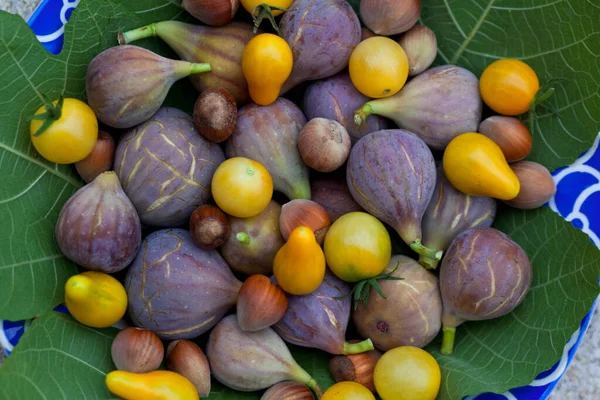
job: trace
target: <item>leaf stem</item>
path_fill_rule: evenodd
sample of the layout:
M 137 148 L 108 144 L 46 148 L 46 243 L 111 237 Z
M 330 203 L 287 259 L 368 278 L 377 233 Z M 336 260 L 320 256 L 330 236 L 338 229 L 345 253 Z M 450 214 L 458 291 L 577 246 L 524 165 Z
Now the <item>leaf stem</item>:
M 452 355 L 454 346 L 455 338 L 456 328 L 443 327 L 443 335 L 441 351 L 442 354 L 448 356 Z
M 344 342 L 344 347 L 343 354 L 346 355 L 357 354 L 373 350 L 374 346 L 370 338 L 358 343 L 352 343 Z
M 118 32 L 118 41 L 120 45 L 128 44 L 134 41 L 142 39 L 156 36 L 156 25 L 157 24 L 153 23 L 146 26 L 128 31 L 123 33 L 124 32 Z

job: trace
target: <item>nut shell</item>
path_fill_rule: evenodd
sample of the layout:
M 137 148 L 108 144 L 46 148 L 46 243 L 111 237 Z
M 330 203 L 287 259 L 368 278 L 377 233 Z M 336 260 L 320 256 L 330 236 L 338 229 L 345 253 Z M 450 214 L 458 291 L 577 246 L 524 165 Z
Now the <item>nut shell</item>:
M 315 238 L 319 244 L 323 244 L 324 239 L 328 229 L 331 225 L 331 220 L 326 210 L 319 204 L 311 200 L 296 199 L 284 204 L 281 209 L 281 213 L 279 221 L 282 235 L 286 241 L 293 230 L 300 226 L 306 226 L 312 230 L 315 234 Z
M 350 137 L 346 129 L 338 121 L 322 118 L 314 118 L 307 123 L 302 129 L 298 138 L 298 150 L 304 162 L 310 167 L 320 172 L 331 172 L 342 166 L 348 157 L 351 147 L 351 142 Z
M 272 283 L 269 278 L 263 275 L 257 274 L 249 277 L 243 284 L 239 292 L 237 302 L 237 316 L 238 324 L 243 331 L 257 331 L 270 326 L 278 322 L 286 312 L 288 303 L 287 297 L 283 290 L 278 286 Z
M 492 116 L 481 122 L 479 128 L 479 132 L 491 139 L 500 147 L 507 161 L 511 162 L 520 160 L 526 157 L 530 152 L 532 148 L 532 137 L 527 127 L 518 118 L 503 116 Z
M 512 207 L 522 209 L 534 209 L 540 207 L 553 197 L 556 192 L 556 186 L 550 172 L 541 164 L 529 161 L 520 161 L 510 165 L 511 169 L 515 172 L 520 183 L 520 190 L 518 195 L 514 199 L 504 202 Z
M 373 376 L 376 364 L 382 354 L 377 350 L 368 351 L 368 352 L 352 355 L 338 355 L 329 360 L 329 369 L 336 382 L 351 381 L 359 383 L 368 388 L 370 391 L 375 392 Z M 351 343 L 358 341 L 350 341 Z
M 214 26 L 221 26 L 230 22 L 236 14 L 240 4 L 240 0 L 182 0 L 182 7 L 189 13 L 200 21 L 207 25 Z
M 409 64 L 409 76 L 415 76 L 426 70 L 433 62 L 437 55 L 437 39 L 435 33 L 430 29 L 423 25 L 416 25 L 409 30 L 400 38 L 399 43 L 405 52 L 407 56 Z
M 152 331 L 134 327 L 127 327 L 118 333 L 113 341 L 111 348 L 111 353 L 113 361 L 118 370 L 126 371 L 136 373 L 144 373 L 153 371 L 159 368 L 164 356 L 164 347 L 162 342 Z
M 197 246 L 205 250 L 214 249 L 222 245 L 228 239 L 230 232 L 230 225 L 226 215 L 217 207 L 210 205 L 204 205 L 197 208 L 192 214 L 190 218 L 190 231 L 192 239 Z
M 389 36 L 401 33 L 406 31 L 413 27 L 418 20 L 420 15 L 420 0 L 362 0 L 360 3 L 360 13 L 363 23 L 377 35 L 385 36 Z
M 193 121 L 196 128 L 204 138 L 214 143 L 219 143 L 224 141 L 229 138 L 236 126 L 238 112 L 236 102 L 232 95 L 226 89 L 220 88 L 211 88 L 202 92 L 195 103 L 193 113 Z
M 111 170 L 114 161 L 115 149 L 115 141 L 111 135 L 104 131 L 99 131 L 97 140 L 90 154 L 85 158 L 75 164 L 76 171 L 86 183 L 89 183 L 95 179 L 101 173 Z
M 188 340 L 175 340 L 168 345 L 166 355 L 166 365 L 168 370 L 178 373 L 188 379 L 195 387 L 200 397 L 203 398 L 209 395 L 211 387 L 211 379 L 209 364 L 206 356 L 200 347 L 194 343 Z
M 269 388 L 263 395 L 260 400 L 314 400 L 315 398 L 310 389 L 306 385 L 291 381 L 283 381 Z

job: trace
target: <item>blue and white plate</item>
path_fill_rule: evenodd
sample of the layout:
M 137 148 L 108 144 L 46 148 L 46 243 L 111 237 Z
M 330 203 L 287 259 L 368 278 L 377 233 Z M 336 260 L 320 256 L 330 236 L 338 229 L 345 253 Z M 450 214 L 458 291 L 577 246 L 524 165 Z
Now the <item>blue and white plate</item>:
M 586 233 L 596 245 L 600 248 L 600 213 L 597 209 L 597 204 L 600 204 L 600 133 L 593 146 L 572 165 L 554 172 L 554 177 L 557 187 L 556 196 L 548 203 L 551 208 Z M 549 370 L 541 373 L 529 385 L 513 389 L 501 395 L 488 393 L 467 397 L 463 400 L 519 400 L 546 399 L 563 376 L 575 353 L 588 327 L 596 305 L 596 301 L 591 310 L 581 322 L 580 327 L 566 344 L 561 359 Z M 80 0 L 45 0 L 32 15 L 28 22 L 40 41 L 48 51 L 55 54 L 59 53 L 63 44 L 64 26 Z M 0 320 L 0 344 L 8 355 L 29 326 L 30 321 L 13 322 Z M 57 311 L 67 312 L 63 306 L 58 306 Z

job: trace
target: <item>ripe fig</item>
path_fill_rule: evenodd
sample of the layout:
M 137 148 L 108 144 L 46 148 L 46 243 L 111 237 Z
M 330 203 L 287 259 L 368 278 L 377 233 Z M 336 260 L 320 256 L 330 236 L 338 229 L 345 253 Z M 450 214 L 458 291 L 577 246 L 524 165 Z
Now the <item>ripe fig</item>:
M 114 172 L 109 171 L 101 174 L 93 181 L 80 189 L 64 204 L 57 221 L 55 231 L 57 243 L 62 253 L 69 259 L 89 270 L 113 273 L 120 271 L 129 265 L 136 255 L 141 244 L 141 226 L 139 217 L 133 205 L 122 189 L 118 178 Z
M 281 89 L 282 94 L 300 83 L 305 81 L 325 78 L 334 75 L 347 67 L 350 55 L 361 39 L 361 26 L 358 17 L 348 2 L 344 0 L 295 0 L 290 8 L 284 14 L 280 23 L 281 36 L 286 40 L 292 50 L 294 63 L 292 73 Z
M 274 189 L 284 194 L 290 199 L 310 199 L 309 173 L 308 168 L 300 156 L 297 146 L 299 133 L 307 121 L 301 110 L 292 102 L 283 98 L 279 98 L 269 106 L 259 106 L 253 103 L 242 107 L 239 111 L 236 128 L 226 144 L 226 152 L 227 158 L 238 157 L 245 157 L 261 163 L 269 172 L 273 179 Z
M 479 81 L 474 74 L 463 68 L 450 65 L 445 65 L 429 69 L 408 82 L 398 93 L 390 97 L 369 101 L 356 111 L 354 116 L 356 124 L 361 124 L 368 115 L 375 114 L 390 118 L 401 128 L 406 129 L 419 135 L 432 149 L 443 150 L 454 137 L 465 132 L 476 132 L 481 118 L 482 108 L 482 102 L 479 92 Z
M 353 198 L 345 181 L 330 179 L 316 179 L 311 181 L 311 190 L 312 200 L 322 206 L 328 213 L 332 223 L 336 221 L 341 216 L 351 212 L 360 211 L 364 210 Z
M 128 309 L 129 315 L 135 325 L 154 331 L 161 339 L 184 339 L 197 337 L 214 326 L 236 302 L 241 283 L 235 278 L 227 264 L 215 250 L 202 250 L 195 245 L 188 231 L 180 229 L 166 229 L 153 232 L 144 241 L 139 253 L 127 271 L 125 282 L 129 303 Z
M 160 109 L 149 121 L 131 130 L 123 136 L 117 148 L 115 159 L 115 171 L 123 183 L 123 189 L 136 208 L 144 224 L 161 227 L 177 226 L 187 222 L 195 208 L 204 203 L 210 198 L 210 184 L 217 166 L 224 161 L 223 152 L 219 146 L 206 140 L 200 136 L 194 127 L 191 116 L 177 109 L 164 107 Z
M 229 217 L 230 227 L 231 232 L 227 240 L 220 248 L 223 257 L 234 271 L 249 275 L 256 274 L 270 275 L 273 271 L 273 263 L 276 253 L 285 243 L 280 230 L 280 222 L 281 206 L 272 199 L 265 209 L 255 217 L 247 218 L 241 218 Z
M 373 344 L 370 339 L 357 343 L 350 343 L 345 341 L 345 336 L 350 314 L 352 298 L 348 295 L 352 289 L 350 285 L 336 277 L 328 268 L 325 274 L 325 278 L 316 290 L 306 295 L 300 296 L 288 296 L 288 308 L 282 319 L 273 326 L 275 330 L 286 342 L 300 346 L 320 349 L 333 354 L 356 354 L 373 350 Z
M 392 257 L 384 273 L 389 273 L 393 272 L 393 276 L 402 278 L 402 280 L 382 280 L 378 282 L 386 298 L 381 297 L 376 291 L 371 290 L 366 307 L 361 301 L 353 312 L 352 317 L 359 333 L 364 336 L 371 338 L 376 348 L 385 351 L 401 346 L 413 346 L 422 348 L 432 341 L 438 333 L 441 327 L 442 302 L 438 285 L 438 279 L 435 275 L 421 267 L 415 260 L 401 255 L 397 255 Z
M 345 127 L 353 143 L 365 135 L 372 132 L 390 127 L 389 120 L 377 115 L 369 115 L 362 124 L 358 125 L 354 123 L 354 111 L 370 100 L 370 99 L 358 91 L 354 86 L 347 72 L 342 72 L 334 76 L 311 83 L 307 88 L 304 95 L 303 104 L 303 110 L 309 120 L 320 117 L 335 120 Z
M 200 91 L 212 88 L 222 88 L 228 91 L 235 99 L 238 105 L 246 104 L 250 99 L 246 80 L 242 72 L 241 66 L 242 54 L 246 45 L 254 36 L 252 25 L 240 22 L 234 22 L 218 27 L 211 27 L 189 24 L 177 21 L 164 21 L 119 34 L 119 42 L 122 46 L 136 40 L 154 36 L 158 36 L 163 40 L 178 54 L 181 59 L 191 62 L 203 62 L 211 64 L 211 72 L 207 74 L 192 75 L 190 78 L 194 86 Z
M 113 166 L 115 151 L 115 142 L 112 136 L 104 131 L 100 130 L 98 133 L 98 138 L 91 153 L 85 158 L 75 164 L 76 171 L 86 183 L 89 183 L 102 173 L 110 170 Z
M 241 330 L 237 323 L 237 316 L 233 314 L 222 319 L 211 332 L 207 345 L 207 355 L 213 376 L 221 383 L 235 390 L 248 392 L 264 389 L 281 381 L 292 380 L 304 384 L 312 389 L 320 396 L 321 390 L 318 384 L 294 359 L 282 339 L 270 327 L 254 332 L 248 332 Z
M 146 49 L 135 46 L 118 46 L 107 49 L 96 56 L 89 64 L 86 74 L 86 91 L 89 106 L 93 109 L 98 119 L 109 126 L 117 128 L 129 128 L 148 120 L 161 106 L 171 86 L 177 81 L 192 74 L 211 71 L 211 64 L 203 63 L 194 64 L 186 61 L 167 59 Z
M 437 177 L 435 191 L 423 217 L 422 224 L 423 236 L 422 240 L 424 245 L 431 248 L 446 250 L 454 238 L 464 230 L 477 227 L 490 227 L 494 220 L 497 206 L 495 200 L 489 197 L 468 195 L 454 188 L 445 176 L 443 168 L 440 164 L 437 168 Z M 439 261 L 421 255 L 419 261 L 424 267 L 435 269 Z
M 493 228 L 487 227 L 466 230 L 456 237 L 449 248 L 442 263 L 440 273 L 440 285 L 443 307 L 442 321 L 443 327 L 443 340 L 441 352 L 445 355 L 451 355 L 453 351 L 456 328 L 464 322 L 493 319 L 507 314 L 516 308 L 525 298 L 532 280 L 532 269 L 530 261 L 522 248 L 507 235 Z
M 353 198 L 369 213 L 393 227 L 404 241 L 417 253 L 435 260 L 440 260 L 443 252 L 423 246 L 421 225 L 423 216 L 433 194 L 436 180 L 436 168 L 432 153 L 424 142 L 416 134 L 403 130 L 383 130 L 369 134 L 358 141 L 352 150 L 347 165 L 347 183 Z

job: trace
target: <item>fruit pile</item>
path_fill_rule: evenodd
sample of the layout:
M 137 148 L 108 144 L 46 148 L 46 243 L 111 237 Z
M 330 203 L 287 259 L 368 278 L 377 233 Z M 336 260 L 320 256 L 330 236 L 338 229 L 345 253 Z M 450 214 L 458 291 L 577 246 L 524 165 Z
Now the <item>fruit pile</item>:
M 419 24 L 419 1 L 362 0 L 361 21 L 345 0 L 241 1 L 257 26 L 232 21 L 240 1 L 183 0 L 184 9 L 206 25 L 163 21 L 119 34 L 119 44 L 96 55 L 86 70 L 87 103 L 71 98 L 48 99 L 30 119 L 31 142 L 40 155 L 55 163 L 72 164 L 86 184 L 65 203 L 56 224 L 55 237 L 63 255 L 88 271 L 72 276 L 65 285 L 65 303 L 73 318 L 88 327 L 108 327 L 124 319 L 130 326 L 117 334 L 111 349 L 116 370 L 105 376 L 108 390 L 125 399 L 196 399 L 210 396 L 212 377 L 236 391 L 265 391 L 261 399 L 371 400 L 376 392 L 383 400 L 436 398 L 442 377 L 436 359 L 423 349 L 442 331 L 442 355 L 452 355 L 457 327 L 466 321 L 483 321 L 508 314 L 525 299 L 532 279 L 531 260 L 516 242 L 492 227 L 499 199 L 512 208 L 530 209 L 542 206 L 556 191 L 549 171 L 540 164 L 523 160 L 533 148 L 530 130 L 517 116 L 529 112 L 529 123 L 535 122 L 535 107 L 549 96 L 528 64 L 510 58 L 491 63 L 480 77 L 454 64 L 431 67 L 438 51 L 434 32 Z M 338 383 L 326 389 L 292 358 L 286 343 L 331 353 L 330 372 Z M 192 114 L 162 105 L 173 83 L 186 77 L 200 91 Z M 158 35 L 182 60 L 169 59 L 130 43 Z M 392 247 L 392 236 L 398 235 L 407 247 L 403 255 Z M 204 351 L 194 340 L 206 334 L 208 341 Z M 259 26 L 264 18 L 270 20 L 274 34 Z M 354 338 L 347 341 L 349 324 Z

